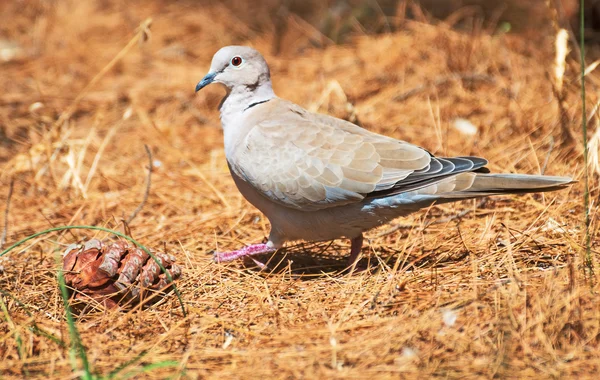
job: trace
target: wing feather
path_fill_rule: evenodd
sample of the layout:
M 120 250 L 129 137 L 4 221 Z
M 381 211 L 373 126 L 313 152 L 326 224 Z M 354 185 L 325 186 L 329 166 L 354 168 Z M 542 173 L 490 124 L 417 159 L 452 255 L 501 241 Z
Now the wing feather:
M 272 102 L 261 120 L 248 130 L 243 142 L 237 146 L 233 157 L 228 157 L 232 170 L 270 200 L 288 207 L 308 211 L 340 206 L 363 201 L 366 197 L 382 197 L 409 191 L 434 194 L 449 191 L 459 191 L 472 185 L 473 176 L 459 174 L 483 167 L 487 163 L 484 159 L 466 157 L 452 158 L 436 158 L 425 150 L 409 143 L 373 133 L 348 122 L 325 115 L 313 114 L 291 103 L 277 99 L 266 102 L 265 106 Z

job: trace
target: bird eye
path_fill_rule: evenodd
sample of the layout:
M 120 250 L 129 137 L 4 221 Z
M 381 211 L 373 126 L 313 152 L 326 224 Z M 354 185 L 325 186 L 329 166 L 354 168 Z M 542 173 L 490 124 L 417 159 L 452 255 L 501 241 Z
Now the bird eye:
M 237 56 L 236 56 L 231 59 L 231 64 L 236 67 L 241 65 L 242 61 L 243 61 L 241 57 Z

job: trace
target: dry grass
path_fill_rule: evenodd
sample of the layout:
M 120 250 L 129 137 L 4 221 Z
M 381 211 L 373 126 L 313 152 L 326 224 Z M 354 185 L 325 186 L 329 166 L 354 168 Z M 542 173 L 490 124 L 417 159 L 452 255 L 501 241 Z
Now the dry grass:
M 389 225 L 369 233 L 365 253 L 378 271 L 351 275 L 341 273 L 348 242 L 338 241 L 324 251 L 322 245 L 300 245 L 272 257 L 269 271 L 260 272 L 239 262 L 223 265 L 212 264 L 210 252 L 260 241 L 268 234 L 268 221 L 242 198 L 229 177 L 223 152 L 217 107 L 223 91 L 213 87 L 194 95 L 194 85 L 207 71 L 212 54 L 223 45 L 238 43 L 254 45 L 268 56 L 277 94 L 303 105 L 342 117 L 355 117 L 366 128 L 419 144 L 440 155 L 479 155 L 489 158 L 491 170 L 583 176 L 582 156 L 574 147 L 561 144 L 560 109 L 553 94 L 554 34 L 552 27 L 526 36 L 454 31 L 442 25 L 405 21 L 395 34 L 357 37 L 345 45 L 313 49 L 303 25 L 291 21 L 284 39 L 282 55 L 270 56 L 273 31 L 251 29 L 216 2 L 202 6 L 189 2 L 83 2 L 65 1 L 1 3 L 0 36 L 22 46 L 16 59 L 0 64 L 0 206 L 5 204 L 11 178 L 15 181 L 9 218 L 7 244 L 52 226 L 72 224 L 99 225 L 122 229 L 122 223 L 142 200 L 147 173 L 145 143 L 153 150 L 154 169 L 148 202 L 130 225 L 132 237 L 151 247 L 163 248 L 176 255 L 185 272 L 178 283 L 189 314 L 184 318 L 174 295 L 149 309 L 124 312 L 100 310 L 79 315 L 77 323 L 94 373 L 106 375 L 142 352 L 146 355 L 117 374 L 149 378 L 282 378 L 511 377 L 595 377 L 600 371 L 600 317 L 598 280 L 583 278 L 582 183 L 557 193 L 493 198 L 476 209 L 477 201 L 436 207 L 405 219 L 394 233 Z M 107 235 L 79 230 L 40 238 L 0 259 L 0 287 L 21 302 L 5 295 L 0 328 L 0 378 L 73 378 L 69 355 L 69 337 L 56 278 L 55 255 L 75 240 Z M 83 96 L 69 114 L 56 123 L 90 81 L 121 51 L 147 16 L 154 18 L 149 41 L 136 45 Z M 565 109 L 576 137 L 580 136 L 577 63 L 568 57 L 564 81 Z M 598 265 L 598 176 L 593 174 L 591 187 L 594 264 Z M 451 126 L 456 118 L 465 118 L 479 128 L 476 136 L 464 136 Z M 589 77 L 589 103 L 597 104 L 600 76 L 594 71 Z M 178 364 L 141 372 L 145 365 L 173 360 Z M 471 207 L 472 211 L 461 219 L 447 218 Z M 421 228 L 430 220 L 447 220 Z M 598 129 L 593 117 L 590 134 Z

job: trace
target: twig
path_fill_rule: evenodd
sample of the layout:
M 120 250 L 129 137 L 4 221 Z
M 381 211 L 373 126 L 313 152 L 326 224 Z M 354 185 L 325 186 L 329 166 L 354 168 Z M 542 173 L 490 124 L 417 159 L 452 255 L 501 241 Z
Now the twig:
M 561 129 L 561 137 L 562 139 L 561 144 L 570 149 L 574 148 L 579 148 L 576 142 L 573 131 L 570 128 L 570 117 L 566 107 L 566 95 L 564 89 L 559 89 L 555 83 L 551 80 L 549 74 L 547 74 L 547 78 L 548 78 L 551 84 L 552 92 L 554 96 L 558 106 L 559 110 L 559 121 Z
M 593 118 L 597 113 L 600 106 L 600 100 L 596 102 L 593 108 L 589 114 L 588 115 L 586 121 L 587 126 L 589 126 L 589 124 Z
M 289 8 L 290 6 L 291 0 L 283 0 L 278 10 L 275 15 L 274 25 L 275 29 L 271 50 L 272 55 L 278 55 L 281 51 L 282 40 L 287 30 L 288 26 L 288 22 L 290 10 Z
M 402 229 L 411 229 L 415 227 L 416 227 L 416 225 L 406 224 L 397 224 L 391 228 L 377 235 L 376 238 L 384 237 Z
M 540 173 L 542 175 L 544 175 L 546 169 L 549 162 L 550 157 L 552 152 L 554 148 L 555 142 L 554 144 L 554 139 L 551 135 L 550 137 L 550 146 L 549 148 L 543 164 Z
M 127 236 L 129 236 L 133 237 L 131 230 L 127 221 L 123 220 L 122 220 L 124 232 Z
M 13 180 L 12 178 L 10 183 L 6 202 L 6 206 L 4 216 L 4 225 L 2 235 L 0 238 L 0 250 L 1 250 L 6 242 L 6 240 L 8 232 L 8 221 L 10 206 L 10 204 L 13 192 L 14 186 L 14 178 Z
M 147 40 L 149 35 L 149 29 L 152 23 L 152 18 L 147 18 L 137 27 L 135 35 L 119 53 L 105 66 L 97 73 L 76 97 L 65 111 L 64 111 L 53 125 L 51 129 L 54 129 L 69 119 L 82 99 L 93 86 L 123 58 L 136 43 Z
M 58 226 L 56 225 L 46 216 L 41 208 L 39 208 L 38 211 L 47 222 L 50 226 L 52 228 L 54 228 Z M 65 230 L 75 239 L 73 240 L 77 242 L 81 240 L 70 230 Z M 0 249 L 2 249 L 2 245 L 0 245 Z
M 576 55 L 580 56 L 581 52 L 576 36 L 575 32 L 571 26 L 570 20 L 565 18 L 565 11 L 561 0 L 546 0 L 546 6 L 550 11 L 550 18 L 552 26 L 556 33 L 562 28 L 568 30 L 569 38 L 572 44 L 572 46 L 576 51 Z
M 180 156 L 184 161 L 187 164 L 194 170 L 194 174 L 200 178 L 214 193 L 219 199 L 224 206 L 228 209 L 232 208 L 227 200 L 227 199 L 206 177 L 199 168 L 189 161 L 182 155 L 180 153 Z
M 319 30 L 303 19 L 298 15 L 294 13 L 289 13 L 289 19 L 297 28 L 301 32 L 314 44 L 320 48 L 324 46 L 331 45 L 335 45 L 335 43 L 332 39 L 328 37 Z M 318 40 L 315 36 L 319 36 Z
M 472 208 L 466 209 L 454 215 L 450 216 L 446 218 L 435 220 L 425 226 L 428 226 L 434 224 L 440 224 L 449 222 L 463 217 L 475 209 L 483 207 L 489 198 L 482 198 L 474 208 Z
M 487 202 L 487 198 L 482 198 L 477 205 L 473 208 L 466 209 L 454 215 L 445 218 L 432 220 L 427 221 L 420 230 L 423 231 L 431 225 L 447 223 L 453 220 L 458 219 L 463 217 L 475 209 L 483 206 Z M 375 237 L 377 238 L 386 236 L 391 234 L 399 230 L 404 229 L 411 229 L 415 227 L 415 225 L 398 224 L 390 229 L 381 233 Z
M 110 141 L 115 134 L 118 128 L 122 125 L 123 121 L 121 121 L 114 125 L 106 134 L 100 146 L 97 151 L 91 166 L 84 184 L 84 188 L 85 192 L 87 192 L 94 175 L 95 174 L 100 160 L 104 151 L 108 145 Z
M 439 77 L 432 82 L 420 85 L 412 89 L 400 94 L 393 98 L 394 101 L 402 101 L 406 100 L 427 90 L 431 88 L 438 87 L 445 85 L 449 82 L 456 81 L 475 81 L 486 82 L 494 84 L 496 81 L 494 77 L 488 75 L 482 74 L 449 74 L 451 75 L 443 76 Z
M 152 154 L 148 146 L 144 144 L 144 147 L 148 156 L 149 163 L 146 187 L 142 201 L 125 222 L 128 226 L 131 222 L 137 215 L 142 209 L 147 201 L 149 195 L 151 184 L 151 179 L 153 164 Z

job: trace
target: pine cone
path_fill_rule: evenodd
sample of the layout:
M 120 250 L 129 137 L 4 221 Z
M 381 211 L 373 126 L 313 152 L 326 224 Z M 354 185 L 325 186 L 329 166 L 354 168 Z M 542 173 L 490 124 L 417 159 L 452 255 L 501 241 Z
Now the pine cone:
M 142 301 L 146 304 L 155 302 L 161 298 L 170 287 L 169 281 L 156 262 L 144 251 L 126 241 L 104 242 L 96 239 L 92 239 L 83 244 L 74 244 L 68 247 L 63 255 L 63 268 L 66 285 L 74 291 L 74 299 L 81 301 L 93 299 L 108 308 L 125 307 L 132 306 Z M 151 250 L 174 280 L 181 276 L 181 268 L 175 264 L 176 257 Z

